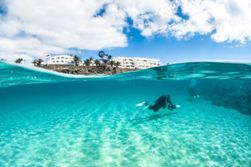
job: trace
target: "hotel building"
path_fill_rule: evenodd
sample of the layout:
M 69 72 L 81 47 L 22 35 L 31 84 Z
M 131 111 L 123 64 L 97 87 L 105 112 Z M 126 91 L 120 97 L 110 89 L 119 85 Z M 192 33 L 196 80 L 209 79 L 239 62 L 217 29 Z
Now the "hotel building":
M 45 61 L 46 64 L 61 65 L 73 65 L 73 56 L 64 54 L 62 55 L 50 55 L 46 56 Z
M 161 63 L 159 59 L 146 58 L 134 57 L 114 57 L 112 60 L 120 63 L 120 68 L 135 69 L 144 69 L 153 67 L 160 66 Z

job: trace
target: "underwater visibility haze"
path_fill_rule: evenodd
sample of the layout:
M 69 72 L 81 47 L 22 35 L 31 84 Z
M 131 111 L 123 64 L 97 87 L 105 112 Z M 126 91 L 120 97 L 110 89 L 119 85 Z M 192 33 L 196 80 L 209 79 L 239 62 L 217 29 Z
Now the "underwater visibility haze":
M 87 77 L 81 78 L 62 76 L 46 72 L 37 71 L 0 62 L 0 167 L 23 166 L 83 166 L 87 167 L 102 166 L 148 167 L 159 166 L 234 166 L 251 167 L 251 65 L 247 64 L 199 62 L 201 63 L 191 63 L 175 64 L 111 76 L 97 77 Z M 157 113 L 136 107 L 136 104 L 146 100 L 152 104 L 159 96 L 169 94 L 173 103 L 182 106 L 172 111 L 163 109 Z

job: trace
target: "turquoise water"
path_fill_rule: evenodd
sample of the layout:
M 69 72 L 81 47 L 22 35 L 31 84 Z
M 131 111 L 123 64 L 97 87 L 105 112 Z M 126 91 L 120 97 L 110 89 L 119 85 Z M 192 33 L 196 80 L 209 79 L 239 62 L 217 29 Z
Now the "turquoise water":
M 128 167 L 179 166 L 236 166 L 251 167 L 251 66 L 247 64 L 213 63 L 206 62 L 204 63 L 191 63 L 179 64 L 122 74 L 110 77 L 92 78 L 72 78 L 41 72 L 6 64 L 0 62 L 0 166 L 6 167 L 13 166 L 83 166 L 87 167 L 100 166 L 124 166 Z M 182 106 L 174 111 L 162 110 L 156 113 L 138 108 L 134 105 L 145 100 L 152 103 L 162 94 L 170 94 L 173 102 Z M 195 93 L 198 97 L 194 98 Z

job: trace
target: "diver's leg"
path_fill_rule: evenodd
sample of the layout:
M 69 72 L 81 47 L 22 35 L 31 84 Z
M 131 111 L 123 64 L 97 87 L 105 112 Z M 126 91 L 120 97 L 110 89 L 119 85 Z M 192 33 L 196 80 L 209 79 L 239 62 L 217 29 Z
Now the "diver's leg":
M 141 102 L 135 105 L 137 106 L 135 107 L 139 107 L 144 106 L 149 104 L 145 101 L 144 101 L 142 102 Z
M 150 109 L 150 106 L 152 106 L 147 104 L 143 109 L 143 110 Z
M 150 105 L 149 106 L 148 102 L 145 101 L 137 104 L 136 103 L 136 107 L 140 107 L 144 110 L 148 109 Z

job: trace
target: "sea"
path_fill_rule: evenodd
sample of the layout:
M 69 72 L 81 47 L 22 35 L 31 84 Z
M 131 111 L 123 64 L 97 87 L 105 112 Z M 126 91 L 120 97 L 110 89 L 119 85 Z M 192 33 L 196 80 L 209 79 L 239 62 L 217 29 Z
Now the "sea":
M 24 67 L 0 62 L 0 167 L 7 167 L 152 167 L 251 167 L 251 64 L 202 62 L 174 64 L 142 70 L 109 76 L 75 76 Z M 150 104 L 154 104 L 161 95 L 169 95 L 173 104 L 181 106 L 173 110 L 163 108 L 156 113 L 144 106 L 138 106 L 145 101 Z

